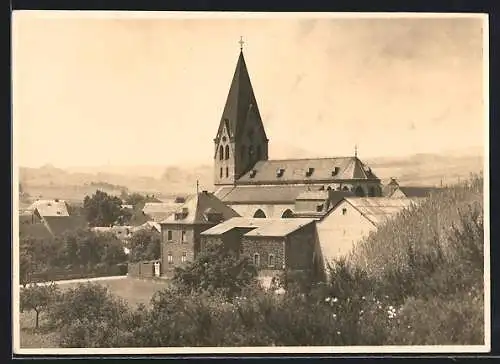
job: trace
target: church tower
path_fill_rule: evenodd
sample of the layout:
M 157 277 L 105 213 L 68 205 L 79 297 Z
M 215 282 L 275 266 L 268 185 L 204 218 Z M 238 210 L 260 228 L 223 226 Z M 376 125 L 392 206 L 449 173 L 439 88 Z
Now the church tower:
M 268 159 L 268 141 L 251 83 L 244 57 L 242 47 L 243 43 L 240 39 L 240 52 L 236 67 L 216 136 L 214 140 L 215 147 L 214 164 L 214 185 L 233 185 L 237 183 L 238 178 L 251 169 L 257 161 Z

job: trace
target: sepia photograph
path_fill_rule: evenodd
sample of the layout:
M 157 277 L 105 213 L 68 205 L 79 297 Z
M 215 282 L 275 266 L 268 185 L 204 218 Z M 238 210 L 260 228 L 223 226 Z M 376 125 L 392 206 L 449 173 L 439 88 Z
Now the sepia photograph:
M 490 348 L 490 314 L 488 16 L 483 14 L 379 13 L 279 13 L 78 11 L 16 11 L 12 13 L 13 267 L 13 350 L 15 354 L 66 355 L 104 354 L 341 353 L 387 353 L 488 352 Z

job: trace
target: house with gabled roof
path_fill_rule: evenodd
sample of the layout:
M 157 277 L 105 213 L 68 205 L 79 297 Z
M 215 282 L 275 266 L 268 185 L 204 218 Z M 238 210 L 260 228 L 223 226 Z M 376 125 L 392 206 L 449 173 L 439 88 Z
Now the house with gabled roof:
M 380 180 L 371 169 L 358 158 L 357 151 L 351 156 L 320 158 L 292 159 L 274 160 L 269 158 L 268 149 L 269 141 L 254 92 L 243 53 L 241 50 L 214 141 L 214 183 L 216 187 L 215 196 L 230 206 L 241 215 L 247 217 L 270 218 L 290 217 L 295 211 L 295 199 L 304 192 L 328 190 L 352 192 L 359 196 L 382 196 L 382 190 Z
M 310 271 L 316 269 L 319 262 L 315 253 L 316 235 L 315 220 L 310 218 L 302 218 L 270 219 L 235 217 L 219 224 L 201 233 L 201 241 L 202 249 L 208 244 L 216 244 L 224 247 L 238 256 L 243 255 L 249 257 L 258 271 L 260 280 L 267 286 L 273 278 L 278 276 L 282 271 Z
M 339 258 L 348 254 L 356 244 L 365 238 L 372 232 L 376 231 L 379 227 L 389 220 L 394 218 L 404 210 L 417 205 L 424 200 L 420 198 L 397 198 L 375 197 L 345 197 L 317 222 L 317 230 L 319 247 L 325 266 L 334 259 Z
M 200 250 L 200 234 L 204 231 L 228 219 L 239 216 L 239 214 L 216 197 L 207 191 L 203 191 L 189 197 L 165 219 L 160 222 L 161 230 L 161 274 L 164 276 L 172 276 L 175 267 L 183 266 L 186 263 L 195 259 Z

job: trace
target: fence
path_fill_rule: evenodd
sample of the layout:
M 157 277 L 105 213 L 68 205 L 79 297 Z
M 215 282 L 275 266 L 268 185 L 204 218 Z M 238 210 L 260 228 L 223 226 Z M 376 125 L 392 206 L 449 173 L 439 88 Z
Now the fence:
M 130 277 L 141 278 L 151 278 L 159 276 L 161 272 L 160 273 L 159 261 L 156 260 L 152 261 L 145 261 L 130 263 L 128 265 L 128 274 Z

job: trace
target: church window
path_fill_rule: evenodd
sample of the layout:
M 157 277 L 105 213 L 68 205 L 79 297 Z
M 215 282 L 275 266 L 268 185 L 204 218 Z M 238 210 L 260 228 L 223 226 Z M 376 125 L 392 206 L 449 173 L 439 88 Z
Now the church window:
M 226 178 L 229 177 L 229 169 L 230 168 L 226 167 Z
M 220 178 L 224 177 L 223 176 L 223 169 L 221 166 L 220 171 Z
M 266 216 L 264 212 L 260 209 L 258 209 L 254 214 L 253 218 L 266 218 Z
M 282 218 L 292 218 L 293 216 L 293 212 L 289 209 L 288 209 L 284 211 L 282 215 Z
M 223 160 L 224 156 L 224 150 L 223 146 L 220 146 L 219 151 L 219 159 L 222 160 Z
M 259 267 L 260 263 L 260 255 L 257 253 L 255 253 L 253 258 L 253 262 L 256 267 Z
M 230 154 L 229 149 L 229 145 L 226 145 L 225 150 L 225 158 L 226 160 L 229 159 L 229 152 Z
M 259 144 L 257 147 L 257 151 L 256 156 L 257 154 L 257 160 L 260 160 L 261 158 L 261 147 Z
M 269 254 L 268 259 L 268 263 L 269 267 L 274 267 L 275 263 L 275 258 L 273 254 Z

